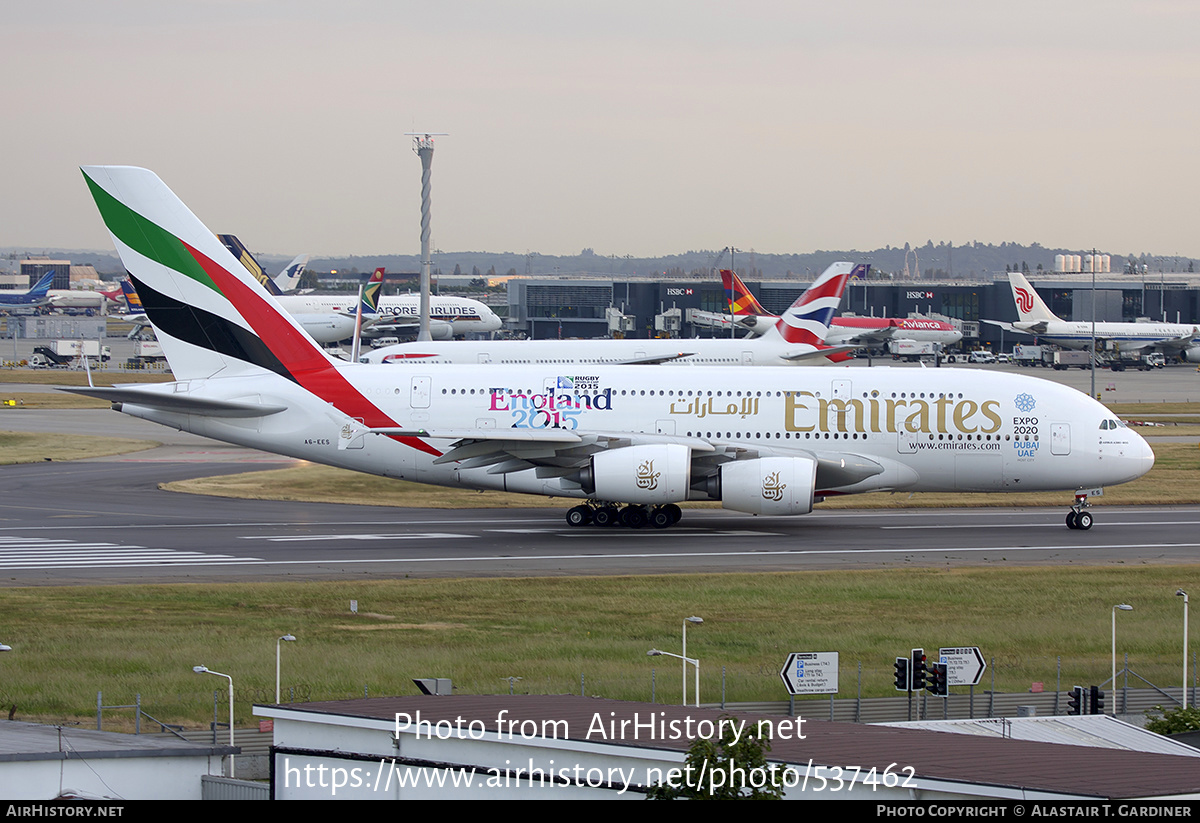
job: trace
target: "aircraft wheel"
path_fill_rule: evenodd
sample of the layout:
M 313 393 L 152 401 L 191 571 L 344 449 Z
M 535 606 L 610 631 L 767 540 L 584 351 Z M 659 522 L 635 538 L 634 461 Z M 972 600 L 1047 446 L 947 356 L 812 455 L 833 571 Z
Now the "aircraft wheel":
M 641 506 L 630 505 L 621 510 L 620 515 L 620 520 L 621 524 L 630 528 L 640 528 L 647 524 L 647 515 L 645 509 Z
M 668 528 L 676 522 L 672 515 L 665 507 L 657 507 L 650 512 L 649 521 L 654 528 L 661 529 Z
M 580 527 L 588 525 L 592 519 L 592 513 L 590 507 L 585 505 L 581 505 L 569 509 L 566 514 L 566 521 L 570 527 Z
M 679 522 L 682 516 L 682 510 L 677 504 L 667 504 L 662 507 L 662 509 L 670 514 L 672 524 Z
M 1081 511 L 1076 518 L 1076 528 L 1080 530 L 1089 530 L 1093 524 L 1093 518 L 1091 514 L 1085 511 Z
M 618 513 L 616 508 L 611 506 L 604 506 L 595 510 L 593 514 L 592 521 L 595 525 L 602 528 L 612 526 L 616 524 L 618 519 Z
M 1066 524 L 1068 528 L 1074 530 L 1078 528 L 1077 519 L 1077 513 L 1074 509 L 1068 512 L 1066 519 Z

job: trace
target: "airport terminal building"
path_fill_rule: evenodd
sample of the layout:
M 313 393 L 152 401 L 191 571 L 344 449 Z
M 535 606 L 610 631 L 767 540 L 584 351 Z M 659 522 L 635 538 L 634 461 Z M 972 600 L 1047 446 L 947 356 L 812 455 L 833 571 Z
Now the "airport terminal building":
M 720 280 L 680 279 L 613 279 L 564 277 L 553 279 L 509 279 L 507 330 L 536 339 L 604 337 L 621 331 L 627 339 L 672 335 L 684 338 L 728 335 L 729 331 L 702 323 L 705 313 L 720 314 L 728 311 Z M 847 285 L 839 313 L 878 317 L 905 317 L 913 313 L 940 316 L 962 326 L 965 346 L 985 346 L 999 350 L 1030 339 L 981 322 L 985 319 L 1009 322 L 1018 319 L 1006 274 L 1000 272 L 991 282 L 856 280 Z M 1096 321 L 1133 322 L 1140 318 L 1176 323 L 1200 322 L 1200 280 L 1193 275 L 1176 275 L 1152 280 L 1132 275 L 1102 274 L 1095 283 Z M 1065 320 L 1091 321 L 1092 276 L 1088 275 L 1030 275 L 1036 289 L 1054 313 Z M 810 283 L 798 280 L 745 281 L 767 311 L 778 314 L 786 310 Z

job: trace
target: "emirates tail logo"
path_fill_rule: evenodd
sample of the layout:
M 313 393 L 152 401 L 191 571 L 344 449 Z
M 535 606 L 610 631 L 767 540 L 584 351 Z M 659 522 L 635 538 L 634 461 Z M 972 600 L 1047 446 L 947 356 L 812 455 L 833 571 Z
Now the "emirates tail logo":
M 652 491 L 656 489 L 661 472 L 654 472 L 653 460 L 647 460 L 640 464 L 636 472 L 636 484 L 638 488 L 644 489 Z
M 1014 290 L 1018 309 L 1023 313 L 1027 313 L 1031 311 L 1033 307 L 1033 298 L 1031 294 L 1023 288 L 1018 287 Z
M 762 486 L 762 499 L 778 502 L 782 499 L 783 493 L 788 484 L 780 483 L 779 472 L 777 471 L 767 476 L 764 480 Z

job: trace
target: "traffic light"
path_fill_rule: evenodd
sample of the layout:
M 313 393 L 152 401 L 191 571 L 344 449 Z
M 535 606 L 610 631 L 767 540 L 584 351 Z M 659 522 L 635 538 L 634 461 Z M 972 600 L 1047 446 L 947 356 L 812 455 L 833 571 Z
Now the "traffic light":
M 1087 708 L 1084 687 L 1076 686 L 1072 688 L 1068 701 L 1068 715 L 1073 716 L 1079 716 L 1087 713 Z
M 910 668 L 911 684 L 911 690 L 919 692 L 926 687 L 926 677 L 927 673 L 926 658 L 923 649 L 913 649 L 911 653 L 911 664 Z
M 935 696 L 948 697 L 948 668 L 946 663 L 938 663 L 928 664 L 928 672 L 927 683 L 925 689 Z
M 894 667 L 894 681 L 895 689 L 899 691 L 909 691 L 909 658 L 896 657 Z
M 1104 714 L 1104 692 L 1097 686 L 1094 685 L 1090 687 L 1090 714 L 1095 715 L 1100 715 Z

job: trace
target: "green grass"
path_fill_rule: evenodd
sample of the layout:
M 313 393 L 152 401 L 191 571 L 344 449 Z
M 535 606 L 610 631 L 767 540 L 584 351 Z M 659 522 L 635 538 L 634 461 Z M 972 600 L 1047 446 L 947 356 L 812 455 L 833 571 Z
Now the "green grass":
M 689 631 L 689 651 L 702 659 L 702 695 L 718 696 L 724 667 L 729 701 L 784 700 L 778 671 L 792 651 L 840 651 L 844 697 L 856 693 L 856 667 L 862 662 L 865 696 L 889 696 L 892 659 L 913 647 L 977 645 L 994 661 L 998 690 L 1025 692 L 1033 681 L 1055 682 L 1057 657 L 1070 682 L 1100 682 L 1107 677 L 1112 603 L 1129 602 L 1136 608 L 1120 617 L 1120 647 L 1141 677 L 1172 687 L 1178 678 L 1181 612 L 1174 591 L 1194 579 L 1200 567 L 1116 566 L 1109 568 L 978 568 L 587 578 L 366 580 L 329 582 L 0 589 L 1 639 L 15 649 L 0 659 L 0 699 L 20 719 L 87 722 L 100 690 L 108 703 L 130 703 L 138 693 L 147 711 L 161 719 L 197 725 L 211 717 L 213 690 L 224 690 L 223 682 L 191 672 L 199 663 L 234 676 L 238 723 L 252 723 L 251 703 L 273 701 L 275 638 L 290 631 L 299 641 L 284 646 L 284 684 L 308 700 L 416 692 L 411 677 L 449 676 L 462 693 L 506 693 L 508 676 L 521 677 L 519 692 L 578 693 L 583 674 L 588 695 L 648 701 L 654 669 L 660 701 L 678 700 L 679 672 L 673 661 L 645 657 L 651 647 L 678 652 L 682 616 L 699 614 L 706 623 Z M 359 602 L 359 615 L 348 612 L 351 598 Z
M 73 460 L 139 451 L 159 446 L 158 442 L 133 439 L 84 435 L 72 435 L 0 431 L 0 465 L 63 460 Z M 0 410 L 0 425 L 3 425 L 3 412 Z

